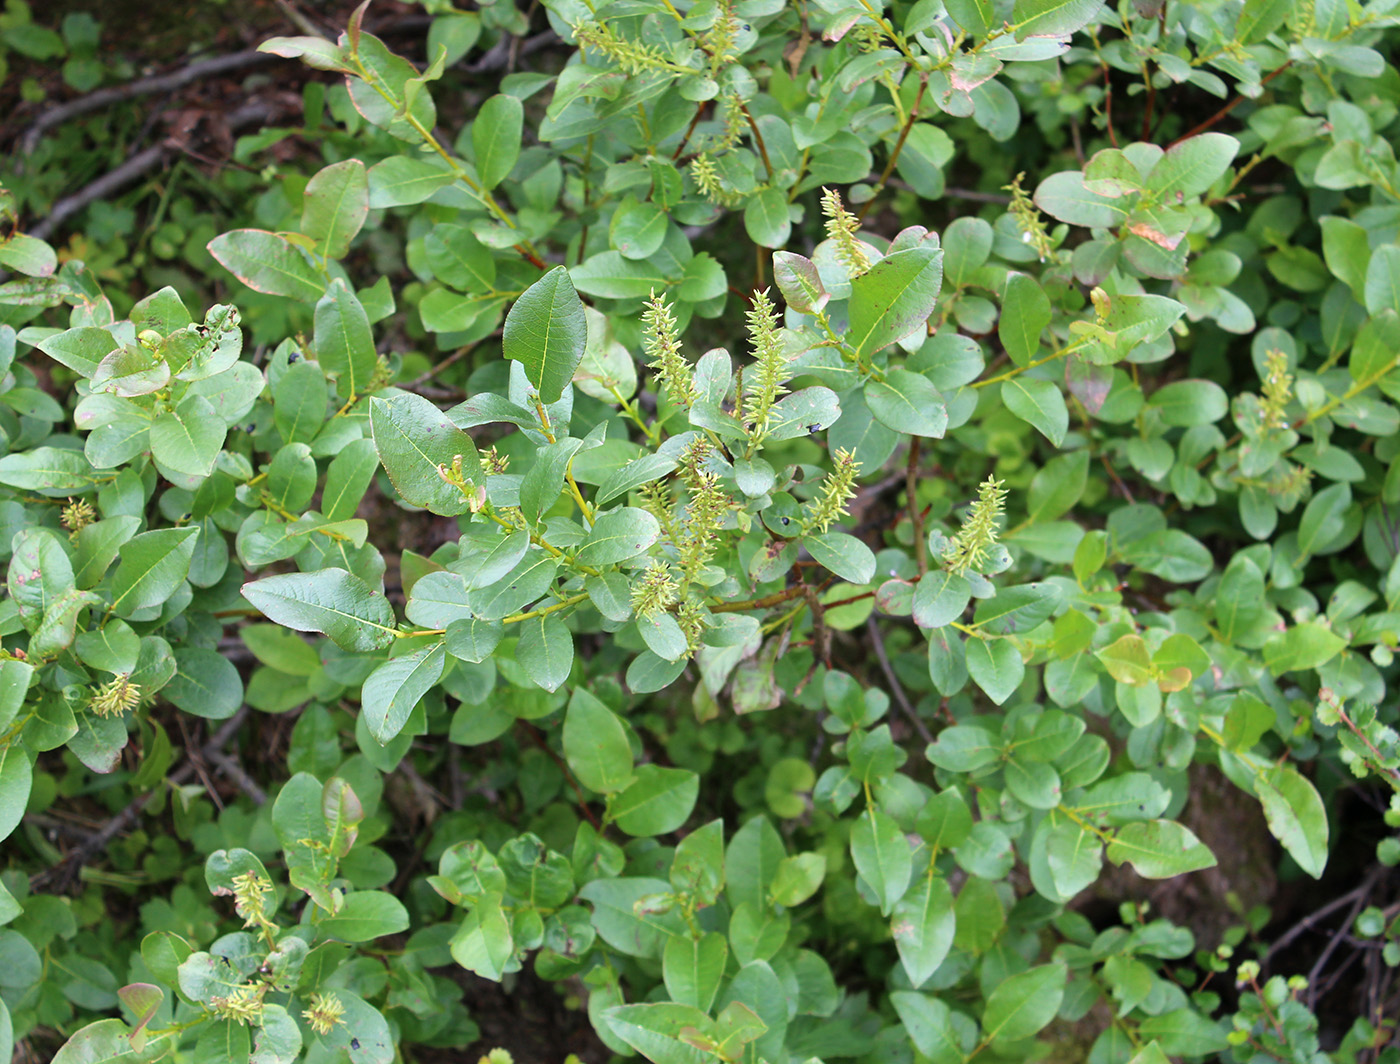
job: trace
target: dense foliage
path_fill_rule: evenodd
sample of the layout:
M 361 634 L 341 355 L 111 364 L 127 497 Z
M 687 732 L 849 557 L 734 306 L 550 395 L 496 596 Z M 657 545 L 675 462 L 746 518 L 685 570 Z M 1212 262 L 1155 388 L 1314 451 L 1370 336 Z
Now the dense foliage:
M 1400 94 L 1393 1 L 812 0 L 545 0 L 558 49 L 479 94 L 454 79 L 473 58 L 520 48 L 532 15 L 502 3 L 467 11 L 433 0 L 425 65 L 402 59 L 354 15 L 340 38 L 277 37 L 263 50 L 310 66 L 302 126 L 266 129 L 238 144 L 245 160 L 294 138 L 321 161 L 231 176 L 254 224 L 200 240 L 193 207 L 146 267 L 81 239 L 59 253 L 20 224 L 52 191 L 43 148 L 0 196 L 0 557 L 8 564 L 0 659 L 0 1058 L 18 1041 L 56 1061 L 434 1061 L 477 1041 L 462 971 L 515 986 L 528 969 L 589 1018 L 595 1049 L 663 1064 L 1072 1060 L 1398 1061 L 1400 770 L 1394 653 L 1400 634 Z M 1372 979 L 1341 1024 L 1319 1025 L 1316 985 L 1291 968 L 1255 877 L 1309 883 L 1340 867 L 1345 946 Z M 12 1 L 0 42 L 36 59 L 70 55 L 63 77 L 81 91 L 105 77 L 86 21 L 40 32 Z M 107 820 L 77 846 L 54 846 L 65 809 Z

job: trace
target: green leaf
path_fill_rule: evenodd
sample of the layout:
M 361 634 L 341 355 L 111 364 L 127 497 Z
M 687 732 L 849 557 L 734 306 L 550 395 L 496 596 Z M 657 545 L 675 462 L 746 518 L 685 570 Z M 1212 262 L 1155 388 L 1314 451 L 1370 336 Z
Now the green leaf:
M 871 412 L 878 421 L 897 432 L 942 439 L 948 426 L 947 409 L 941 394 L 927 377 L 902 368 L 887 371 L 884 380 L 867 382 L 864 391 L 864 398 Z
M 713 1026 L 709 1017 L 699 1009 L 681 1003 L 659 1002 L 657 1003 L 614 1006 L 604 1014 L 607 1022 L 618 1037 L 654 1064 L 705 1064 L 714 1059 L 712 1055 L 682 1039 L 683 1033 L 693 1029 L 698 1033 Z
M 927 981 L 942 963 L 952 944 L 956 926 L 953 896 L 946 880 L 930 873 L 919 880 L 895 906 L 891 924 L 891 932 L 901 961 L 912 986 L 917 988 Z
M 1322 250 L 1327 266 L 1334 276 L 1343 281 L 1351 290 L 1354 298 L 1364 303 L 1367 268 L 1371 258 L 1371 252 L 1367 231 L 1361 226 L 1347 219 L 1336 216 L 1326 216 L 1319 220 L 1322 236 Z
M 529 679 L 547 691 L 553 692 L 567 680 L 574 663 L 574 649 L 572 633 L 556 613 L 543 616 L 530 618 L 519 622 L 520 637 L 516 649 L 516 659 Z
M 1275 678 L 1289 671 L 1302 671 L 1320 667 L 1335 658 L 1348 644 L 1345 639 L 1320 623 L 1310 621 L 1292 627 L 1271 637 L 1263 649 L 1264 661 Z
M 915 591 L 912 606 L 912 616 L 918 627 L 933 629 L 944 627 L 962 616 L 971 598 L 971 585 L 965 577 L 948 571 L 931 569 L 920 581 Z
M 320 931 L 332 939 L 353 943 L 369 942 L 377 938 L 399 933 L 408 929 L 410 924 L 408 911 L 400 901 L 391 894 L 381 891 L 355 891 L 347 894 L 340 909 L 333 915 L 323 918 L 317 925 Z
M 650 896 L 663 895 L 671 889 L 666 880 L 644 877 L 618 877 L 592 880 L 580 890 L 579 897 L 594 905 L 593 923 L 602 939 L 614 948 L 631 957 L 662 958 L 666 940 L 682 933 L 683 924 L 678 913 L 673 910 L 660 912 L 637 903 Z
M 1052 308 L 1048 298 L 1038 282 L 1026 274 L 1012 273 L 1008 275 L 1002 302 L 1002 311 L 998 327 L 998 335 L 1013 362 L 1020 367 L 1028 364 L 1038 351 L 1041 335 L 1052 319 Z
M 338 260 L 347 254 L 352 240 L 362 227 L 369 210 L 369 189 L 366 168 L 362 161 L 352 158 L 323 168 L 310 179 L 304 192 L 301 232 L 315 241 L 317 255 Z
M 773 256 L 774 279 L 788 306 L 801 313 L 814 314 L 823 309 L 830 299 L 815 265 L 810 259 L 787 251 L 776 251 Z
M 499 895 L 492 894 L 474 905 L 463 919 L 450 943 L 451 954 L 455 962 L 485 979 L 499 981 L 511 960 L 515 948 L 509 920 L 503 912 Z
M 1388 309 L 1400 313 L 1400 246 L 1393 244 L 1384 244 L 1372 253 L 1367 269 L 1364 289 L 1365 303 L 1368 313 L 1375 317 Z
M 324 281 L 302 252 L 284 238 L 274 233 L 253 229 L 241 229 L 222 234 L 208 242 L 208 251 L 226 269 L 250 288 L 267 294 L 285 296 L 313 304 L 320 298 L 325 289 Z
M 942 1001 L 930 995 L 909 991 L 894 991 L 890 998 L 909 1038 L 920 1053 L 933 1064 L 962 1064 L 966 1058 L 957 1029 L 954 1024 L 952 1010 Z
M 610 794 L 626 787 L 633 777 L 633 756 L 626 730 L 616 715 L 597 698 L 582 688 L 575 688 L 564 719 L 563 744 L 565 757 L 571 769 L 584 786 L 599 793 Z
M 26 810 L 33 780 L 33 768 L 24 750 L 17 744 L 12 744 L 0 752 L 0 840 L 7 838 L 21 822 Z
M 1129 212 L 1118 199 L 1097 194 L 1085 188 L 1082 172 L 1067 171 L 1052 175 L 1040 183 L 1034 195 L 1034 201 L 1039 208 L 1058 220 L 1088 228 L 1114 228 L 1126 222 Z M 1096 8 L 1099 0 L 1069 0 L 1069 3 L 1092 3 Z M 1063 0 L 1047 0 L 1053 4 Z
M 289 444 L 309 444 L 319 432 L 326 419 L 329 394 L 324 375 L 319 365 L 309 361 L 300 361 L 291 366 L 282 376 L 273 390 L 274 404 L 274 423 L 278 431 Z
M 881 810 L 872 807 L 857 819 L 851 830 L 850 849 L 856 869 L 875 894 L 883 915 L 888 917 L 908 888 L 912 871 L 912 857 L 909 844 L 895 820 Z
M 1002 756 L 1002 748 L 993 735 L 984 728 L 974 725 L 953 725 L 940 731 L 937 740 L 926 748 L 928 759 L 937 766 L 955 772 L 968 772 L 992 764 Z
M 550 405 L 561 398 L 582 359 L 587 343 L 587 324 L 582 303 L 566 268 L 556 267 L 526 289 L 507 314 L 504 329 L 503 344 L 505 356 L 522 364 L 527 379 L 536 389 L 542 402 Z
M 479 490 L 484 490 L 485 478 L 476 449 L 470 437 L 429 401 L 412 393 L 400 393 L 388 399 L 373 397 L 370 403 L 370 421 L 375 446 L 384 467 L 395 487 L 405 501 L 443 516 L 455 516 L 470 511 L 472 500 L 454 485 L 447 483 L 439 473 L 439 466 L 452 467 L 455 459 L 461 456 L 461 475 Z
M 232 716 L 242 706 L 244 695 L 243 683 L 236 666 L 217 651 L 201 647 L 180 647 L 174 652 L 176 671 L 161 691 L 162 697 L 186 712 L 212 720 L 222 720 Z
M 624 833 L 638 837 L 649 837 L 677 830 L 690 815 L 698 796 L 699 776 L 691 770 L 646 764 L 637 768 L 632 783 L 609 800 L 608 810 L 610 817 Z
M 1108 845 L 1107 856 L 1116 866 L 1128 861 L 1143 878 L 1163 879 L 1215 866 L 1217 862 L 1210 850 L 1188 829 L 1177 822 L 1159 819 L 1129 824 L 1119 829 L 1113 841 Z
M 371 208 L 380 209 L 419 204 L 430 198 L 438 191 L 457 181 L 454 172 L 437 159 L 415 158 L 405 155 L 392 155 L 372 167 L 368 172 L 369 194 L 368 202 Z
M 1011 976 L 1002 981 L 988 997 L 982 1019 L 983 1037 L 991 1041 L 994 1046 L 1000 1046 L 1033 1036 L 1048 1025 L 1058 1011 L 1064 996 L 1068 975 L 1065 964 L 1056 963 L 1038 966 Z
M 83 326 L 61 332 L 38 341 L 37 347 L 59 363 L 90 379 L 103 359 L 120 346 L 110 331 L 92 326 Z
M 1168 204 L 1178 202 L 1180 198 L 1191 198 L 1203 194 L 1222 177 L 1239 151 L 1239 141 L 1223 133 L 1207 132 L 1177 142 L 1158 160 L 1149 173 L 1145 183 L 1147 190 Z
M 1152 678 L 1152 666 L 1150 654 L 1146 643 L 1140 635 L 1128 634 L 1094 654 L 1103 663 L 1110 676 L 1117 682 L 1137 686 L 1149 683 Z
M 641 203 L 629 195 L 623 200 L 614 213 L 609 226 L 609 238 L 613 246 L 627 259 L 640 261 L 650 258 L 662 245 L 668 231 L 670 217 L 654 202 Z
M 190 395 L 173 408 L 151 422 L 149 439 L 152 457 L 164 467 L 187 476 L 206 477 L 212 472 L 227 435 L 227 425 L 216 413 L 208 400 L 198 395 Z
M 1191 1009 L 1180 1009 L 1160 1015 L 1146 1017 L 1139 1026 L 1139 1034 L 1145 1040 L 1155 1040 L 1161 1052 L 1169 1056 L 1207 1057 L 1227 1050 L 1229 1043 L 1220 1026 Z
M 173 594 L 188 574 L 199 531 L 199 527 L 188 526 L 150 531 L 135 537 L 122 546 L 120 562 L 113 577 L 111 588 L 113 598 L 111 610 L 119 616 L 128 617 L 137 611 L 161 604 Z
M 1328 857 L 1329 827 L 1326 808 L 1314 785 L 1290 765 L 1276 765 L 1254 779 L 1255 791 L 1262 804 L 1269 829 L 1303 870 L 1316 879 L 1321 879 Z
M 1046 858 L 1054 885 L 1064 901 L 1068 901 L 1097 881 L 1102 870 L 1103 847 L 1098 837 L 1073 823 L 1060 823 L 1049 831 L 1046 846 Z
M 865 543 L 853 536 L 838 532 L 805 536 L 802 542 L 814 560 L 841 579 L 857 585 L 868 583 L 873 579 L 876 567 L 876 556 Z
M 1210 424 L 1225 416 L 1228 411 L 1229 402 L 1226 392 L 1216 383 L 1204 380 L 1183 380 L 1170 383 L 1156 390 L 1148 399 L 1148 407 L 1157 411 L 1165 425 L 1185 427 Z
M 319 363 L 324 370 L 337 379 L 340 393 L 346 399 L 359 394 L 368 384 L 376 368 L 377 358 L 368 316 L 358 298 L 343 280 L 336 278 L 329 285 L 324 296 L 317 302 L 314 317 L 314 343 Z
M 1063 797 L 1063 790 L 1058 772 L 1047 763 L 1023 758 L 1012 757 L 1004 767 L 1004 778 L 1008 792 L 1016 799 L 1029 808 L 1045 810 L 1055 809 Z
M 391 659 L 378 666 L 364 682 L 361 697 L 362 714 L 373 737 L 382 745 L 386 745 L 402 731 L 413 709 L 442 676 L 445 664 L 445 652 L 442 642 L 405 656 Z
M 1235 39 L 1245 46 L 1259 43 L 1282 26 L 1297 6 L 1297 0 L 1246 0 L 1239 13 L 1235 29 Z
M 774 903 L 791 908 L 807 900 L 819 890 L 825 880 L 827 865 L 826 857 L 816 853 L 803 853 L 782 859 L 779 865 L 771 886 L 771 898 Z
M 1016 0 L 1012 12 L 1012 16 L 1017 42 L 1032 36 L 1067 36 L 1088 24 L 1103 6 L 1102 0 Z
M 891 254 L 851 282 L 848 341 L 858 356 L 864 358 L 922 329 L 936 305 L 942 279 L 942 250 L 918 246 Z
M 392 608 L 382 595 L 359 577 L 342 569 L 330 568 L 313 572 L 276 575 L 243 585 L 242 592 L 246 599 L 272 621 L 298 631 L 323 633 L 344 650 L 365 652 L 382 649 L 391 644 L 397 635 Z
M 1004 382 L 1001 387 L 1001 399 L 1012 413 L 1035 428 L 1058 448 L 1063 442 L 1069 422 L 1068 408 L 1059 387 L 1051 381 L 1019 376 Z
M 696 939 L 678 936 L 667 941 L 663 954 L 663 980 L 672 1000 L 677 1003 L 708 1012 L 712 1006 L 722 981 L 729 952 L 728 943 L 724 935 L 709 932 Z
M 482 104 L 472 124 L 471 131 L 475 162 L 481 186 L 487 190 L 493 189 L 510 174 L 520 155 L 523 125 L 523 103 L 514 96 L 500 94 L 491 97 Z
M 125 1022 L 119 1019 L 98 1020 L 82 1028 L 66 1041 L 51 1060 L 50 1064 L 115 1064 L 133 1059 L 131 1046 L 128 1040 L 130 1029 Z
M 751 240 L 759 246 L 769 248 L 781 248 L 788 242 L 791 232 L 788 198 L 785 192 L 776 188 L 768 188 L 750 198 L 745 208 L 744 219 L 746 230 Z
M 650 512 L 635 507 L 622 507 L 600 514 L 574 558 L 578 564 L 600 567 L 619 563 L 643 554 L 660 537 L 660 524 Z
M 1009 639 L 968 639 L 966 649 L 967 672 L 975 682 L 997 706 L 1003 704 L 1018 687 L 1025 674 L 1025 665 L 1020 652 Z
M 59 498 L 95 490 L 99 479 L 88 460 L 81 451 L 42 446 L 30 450 L 8 454 L 0 459 L 0 484 L 29 491 L 35 491 L 49 497 Z

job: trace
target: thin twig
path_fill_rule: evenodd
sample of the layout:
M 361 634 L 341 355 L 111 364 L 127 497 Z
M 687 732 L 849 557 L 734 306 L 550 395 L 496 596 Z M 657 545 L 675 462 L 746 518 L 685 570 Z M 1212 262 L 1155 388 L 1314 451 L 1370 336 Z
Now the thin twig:
M 696 127 L 700 121 L 706 105 L 703 101 L 697 105 L 696 111 L 686 131 L 672 156 L 672 162 L 679 160 Z
M 1237 95 L 1224 106 L 1214 114 L 1180 137 L 1176 138 L 1169 147 L 1211 129 L 1247 98 L 1243 95 Z M 1268 83 L 1291 67 L 1293 60 L 1288 60 L 1265 76 L 1259 82 L 1260 87 Z
M 867 619 L 867 627 L 880 664 L 890 686 L 890 691 L 896 702 L 926 743 L 934 743 L 934 737 L 910 701 L 902 685 L 894 671 L 884 645 L 883 637 L 873 615 Z
M 1274 941 L 1263 959 L 1263 965 L 1267 967 L 1270 959 L 1335 911 L 1367 896 L 1374 887 L 1378 876 L 1375 869 L 1357 888 L 1334 899 L 1305 917 Z
M 1319 978 L 1331 957 L 1364 906 L 1378 878 L 1374 869 L 1363 884 L 1366 889 L 1363 893 L 1352 892 L 1355 896 L 1351 907 L 1340 928 L 1331 938 L 1318 959 L 1308 973 L 1308 986 L 1307 1007 L 1314 1010 L 1318 997 L 1317 987 Z
M 583 790 L 567 764 L 544 738 L 539 729 L 529 722 L 522 719 L 521 723 L 533 741 L 557 766 L 576 794 L 581 811 L 595 831 L 602 831 L 601 827 L 590 808 Z
M 268 54 L 251 49 L 194 62 L 169 73 L 142 78 L 121 85 L 95 91 L 44 111 L 20 137 L 18 143 L 21 155 L 31 155 L 46 131 L 71 119 L 135 97 L 172 90 L 199 80 L 244 69 L 276 58 Z
M 927 546 L 925 542 L 923 512 L 918 505 L 916 497 L 920 470 L 921 440 L 920 436 L 912 436 L 907 459 L 905 488 L 912 529 L 916 563 L 921 576 L 926 574 L 928 569 Z
M 29 229 L 28 233 L 38 239 L 46 239 L 65 221 L 92 203 L 106 199 L 160 165 L 178 149 L 167 142 L 151 146 L 132 156 L 113 170 L 95 180 L 77 192 L 58 201 L 45 218 Z M 274 110 L 269 103 L 254 100 L 228 115 L 227 124 L 230 130 L 267 120 Z
M 120 812 L 111 818 L 100 831 L 96 832 L 68 853 L 61 862 L 33 876 L 30 883 L 32 891 L 46 889 L 52 884 L 64 887 L 77 877 L 83 866 L 104 850 L 117 837 L 134 826 L 139 816 L 156 796 L 155 792 L 137 796 Z M 245 705 L 223 723 L 197 753 L 208 760 L 222 752 L 223 747 L 237 734 L 249 715 L 249 708 Z M 171 788 L 183 785 L 195 774 L 195 761 L 188 754 L 179 766 L 165 778 Z
M 879 178 L 869 197 L 857 212 L 857 221 L 863 221 L 881 190 L 884 188 L 895 168 L 908 136 L 918 116 L 920 107 L 927 85 L 927 74 L 921 78 L 916 96 L 905 123 L 901 130 L 895 145 Z
M 407 390 L 412 390 L 432 379 L 451 366 L 459 362 L 473 351 L 482 341 L 478 340 L 459 349 L 418 377 L 402 386 Z M 498 337 L 502 335 L 502 330 L 497 330 L 485 339 Z

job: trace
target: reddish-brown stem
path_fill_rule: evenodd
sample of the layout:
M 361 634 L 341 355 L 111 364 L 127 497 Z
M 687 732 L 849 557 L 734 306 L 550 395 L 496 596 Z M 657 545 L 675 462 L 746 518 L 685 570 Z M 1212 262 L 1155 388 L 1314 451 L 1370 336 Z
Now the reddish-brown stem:
M 927 75 L 921 78 L 917 94 L 905 123 L 887 162 L 870 196 L 857 212 L 857 219 L 863 221 L 879 193 L 883 189 L 890 178 L 896 166 L 903 147 L 918 115 L 923 96 L 927 86 Z
M 596 831 L 601 831 L 601 827 L 589 807 L 581 787 L 573 775 L 566 762 L 548 744 L 539 730 L 528 721 L 521 721 L 534 743 L 555 763 L 571 786 L 577 796 L 582 813 Z
M 1152 125 L 1156 96 L 1156 90 L 1149 67 L 1144 62 L 1144 78 L 1146 86 L 1146 101 L 1142 124 L 1141 138 L 1142 142 L 1149 142 L 1151 135 Z
M 522 244 L 516 244 L 513 248 L 529 261 L 533 266 L 542 271 L 547 271 L 549 266 L 536 254 L 526 246 Z
M 705 107 L 705 103 L 701 102 L 697 107 L 695 114 L 692 120 L 672 157 L 673 162 L 679 160 L 694 131 L 702 117 Z
M 1237 95 L 1217 112 L 1180 137 L 1176 138 L 1169 147 L 1209 130 L 1229 114 L 1232 110 L 1247 98 L 1242 95 Z M 1289 60 L 1262 78 L 1260 82 L 1261 86 L 1267 84 L 1292 66 L 1292 60 Z
M 763 137 L 755 120 L 746 105 L 742 105 L 741 109 L 751 129 L 770 183 L 774 180 L 775 175 Z
M 923 513 L 917 502 L 916 495 L 921 453 L 921 437 L 913 436 L 910 444 L 906 468 L 906 493 L 913 534 L 915 557 L 920 575 L 926 574 L 928 570 L 927 549 L 924 536 Z
M 1118 148 L 1118 142 L 1112 119 L 1112 89 L 1110 75 L 1110 69 L 1105 63 L 1102 68 L 1105 90 L 1105 108 L 1106 130 L 1113 148 Z

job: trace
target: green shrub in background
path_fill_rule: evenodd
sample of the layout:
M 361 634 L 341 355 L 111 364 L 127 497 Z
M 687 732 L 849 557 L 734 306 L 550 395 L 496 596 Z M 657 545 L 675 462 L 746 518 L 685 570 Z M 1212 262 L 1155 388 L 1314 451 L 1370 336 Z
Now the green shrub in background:
M 1400 633 L 1400 212 L 1392 3 L 952 2 L 550 2 L 549 24 L 578 50 L 554 73 L 510 72 L 460 129 L 440 123 L 433 90 L 460 58 L 529 27 L 522 11 L 433 4 L 426 70 L 394 54 L 354 16 L 340 41 L 279 37 L 264 48 L 333 73 L 322 169 L 266 200 L 267 225 L 218 235 L 207 250 L 244 287 L 206 312 L 162 287 L 119 318 L 89 269 L 5 225 L 0 293 L 0 478 L 9 595 L 0 609 L 0 831 L 28 847 L 0 880 L 0 1045 L 61 1031 L 57 1061 L 416 1061 L 477 1038 L 452 967 L 508 982 L 526 966 L 570 995 L 609 1051 L 662 1064 L 1066 1060 L 1395 1061 L 1397 906 L 1356 908 L 1352 931 L 1386 982 L 1322 1053 L 1309 980 L 1270 961 L 1266 909 L 1243 904 L 1221 940 L 1204 942 L 1152 909 L 1139 884 L 1214 867 L 1219 855 L 1183 821 L 1218 772 L 1282 848 L 1283 875 L 1319 877 L 1338 860 L 1375 888 L 1400 859 L 1394 648 Z M 235 763 L 245 798 L 217 811 L 190 766 L 189 716 L 235 725 L 205 747 L 216 765 L 258 719 L 298 711 L 269 794 Z M 36 818 L 81 795 L 130 817 L 171 808 L 178 840 L 143 831 L 114 843 L 75 899 L 46 892 L 98 852 L 62 857 Z M 446 409 L 415 391 L 404 349 L 428 338 L 471 366 L 465 401 Z M 447 533 L 432 554 L 381 552 L 369 528 L 376 497 Z M 945 175 L 981 165 L 1010 193 L 946 223 Z M 1338 813 L 1354 787 L 1381 793 L 1386 826 L 1361 853 Z M 405 839 L 404 790 L 458 790 L 416 849 Z M 1193 121 L 1168 101 L 1218 97 Z M 400 252 L 413 281 L 395 286 L 384 271 Z M 1017 139 L 1041 170 L 1015 173 Z M 1120 71 L 1142 92 L 1105 94 Z M 1123 905 L 1086 916 L 1094 892 Z

